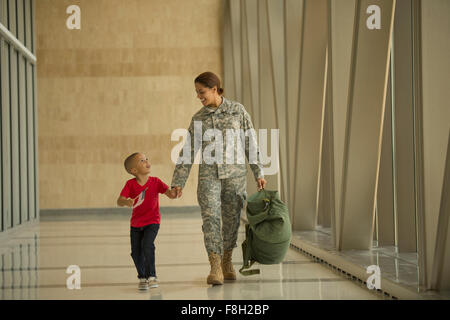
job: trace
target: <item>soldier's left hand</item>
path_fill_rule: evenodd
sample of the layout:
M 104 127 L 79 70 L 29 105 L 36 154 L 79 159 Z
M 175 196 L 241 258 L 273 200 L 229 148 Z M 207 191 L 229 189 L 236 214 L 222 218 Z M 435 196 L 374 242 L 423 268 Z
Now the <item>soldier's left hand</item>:
M 264 189 L 267 183 L 267 181 L 263 178 L 259 178 L 258 180 L 257 178 L 257 183 L 258 191 L 261 191 L 259 190 Z

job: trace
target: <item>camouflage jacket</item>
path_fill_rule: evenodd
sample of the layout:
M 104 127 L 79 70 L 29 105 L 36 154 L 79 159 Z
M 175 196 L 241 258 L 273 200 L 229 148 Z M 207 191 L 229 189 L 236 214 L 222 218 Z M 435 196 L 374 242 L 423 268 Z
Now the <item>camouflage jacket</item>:
M 199 164 L 199 178 L 214 177 L 219 179 L 223 179 L 246 175 L 247 173 L 247 168 L 243 154 L 249 161 L 249 153 L 251 151 L 249 164 L 255 178 L 256 179 L 264 177 L 262 164 L 260 158 L 259 148 L 256 139 L 256 134 L 245 136 L 241 134 L 241 157 L 238 162 L 238 138 L 236 143 L 227 149 L 227 144 L 230 145 L 226 137 L 229 133 L 231 128 L 235 132 L 250 132 L 249 129 L 254 129 L 250 116 L 242 104 L 223 98 L 222 104 L 216 108 L 205 106 L 201 109 L 193 116 L 188 130 L 190 139 L 186 140 L 184 147 L 180 152 L 173 176 L 171 186 L 181 186 L 183 189 L 187 180 L 195 158 L 201 145 L 202 158 Z M 203 156 L 205 148 L 212 149 L 211 155 L 216 156 L 216 150 L 223 150 L 223 161 L 218 160 L 213 163 Z M 221 133 L 222 139 L 222 144 L 217 146 L 214 142 L 219 141 L 217 135 Z M 231 150 L 234 154 L 234 161 L 227 161 L 227 155 L 231 154 Z M 215 135 L 210 135 L 210 139 L 206 138 L 208 134 L 204 135 L 207 130 Z M 190 154 L 185 155 L 182 150 L 189 150 Z M 183 158 L 191 160 L 183 162 Z

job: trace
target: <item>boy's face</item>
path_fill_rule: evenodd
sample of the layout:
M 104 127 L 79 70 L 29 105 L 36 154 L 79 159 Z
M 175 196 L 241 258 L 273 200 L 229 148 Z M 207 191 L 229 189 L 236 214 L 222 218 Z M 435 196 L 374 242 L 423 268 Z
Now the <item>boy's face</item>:
M 150 173 L 151 164 L 150 163 L 147 157 L 143 154 L 140 153 L 134 157 L 134 164 L 132 169 L 130 170 L 134 175 L 141 174 L 141 175 Z

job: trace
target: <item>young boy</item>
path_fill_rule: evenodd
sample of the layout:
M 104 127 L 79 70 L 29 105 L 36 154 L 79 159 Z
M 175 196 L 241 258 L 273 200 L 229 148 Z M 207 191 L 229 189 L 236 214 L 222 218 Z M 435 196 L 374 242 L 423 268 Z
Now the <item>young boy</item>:
M 156 276 L 155 263 L 155 249 L 154 242 L 160 226 L 160 214 L 158 197 L 159 193 L 163 193 L 172 199 L 177 198 L 176 189 L 169 190 L 169 187 L 158 178 L 150 176 L 150 164 L 147 157 L 141 153 L 134 153 L 126 158 L 124 165 L 127 172 L 135 177 L 127 181 L 117 201 L 118 206 L 127 206 L 133 208 L 131 220 L 130 234 L 131 244 L 131 255 L 138 273 L 139 284 L 138 288 L 141 290 L 147 290 L 151 287 L 158 287 Z

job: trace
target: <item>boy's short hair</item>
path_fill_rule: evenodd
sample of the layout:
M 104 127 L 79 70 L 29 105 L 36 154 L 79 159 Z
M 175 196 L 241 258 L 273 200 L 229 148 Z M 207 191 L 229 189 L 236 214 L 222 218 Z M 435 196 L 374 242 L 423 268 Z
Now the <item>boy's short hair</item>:
M 133 161 L 135 156 L 139 154 L 139 152 L 135 152 L 127 157 L 124 162 L 124 166 L 126 170 L 129 174 L 133 174 L 131 172 L 131 170 L 133 167 Z

